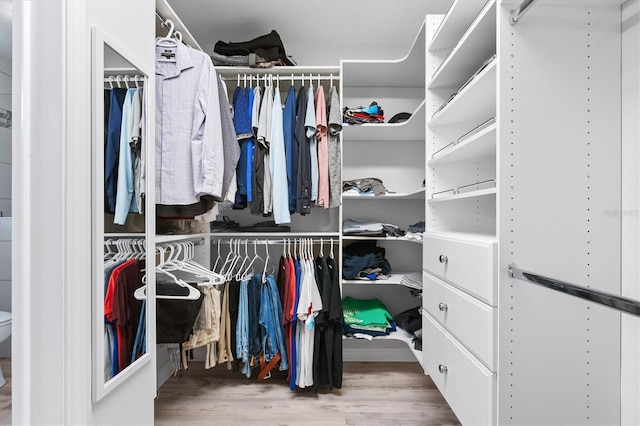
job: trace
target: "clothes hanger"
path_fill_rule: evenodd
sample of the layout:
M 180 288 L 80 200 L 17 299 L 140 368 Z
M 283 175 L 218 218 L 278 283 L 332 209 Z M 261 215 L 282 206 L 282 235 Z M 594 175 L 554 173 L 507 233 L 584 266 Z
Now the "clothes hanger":
M 330 87 L 333 87 L 333 75 L 331 72 L 330 77 Z
M 169 26 L 169 30 L 166 36 L 158 39 L 157 42 L 168 41 L 170 41 L 175 42 L 172 39 L 174 33 L 175 25 L 169 18 L 164 21 L 164 25 L 168 25 Z
M 221 259 L 220 248 L 220 244 L 221 240 L 219 238 L 217 241 L 217 248 L 218 254 L 217 252 L 217 257 L 212 268 L 212 271 L 216 271 L 218 264 L 218 263 Z
M 248 248 L 248 239 L 245 239 L 244 245 L 245 251 L 245 255 L 242 262 L 235 275 L 235 279 L 238 281 L 241 281 L 242 276 L 241 272 L 244 271 L 244 267 L 247 261 L 249 261 Z
M 330 243 L 330 253 L 329 255 L 332 260 L 334 258 L 333 247 L 333 238 L 331 238 Z
M 162 247 L 157 247 L 155 251 L 160 253 L 160 263 L 156 266 L 155 270 L 172 278 L 174 282 L 180 286 L 188 289 L 189 290 L 188 294 L 184 296 L 160 295 L 156 295 L 156 299 L 185 300 L 198 300 L 201 295 L 200 291 L 177 277 L 170 272 L 162 269 L 164 263 L 165 249 Z M 134 297 L 139 300 L 143 300 L 146 299 L 146 284 L 136 289 L 134 293 Z
M 135 75 L 134 78 L 134 83 L 137 89 L 138 87 L 139 89 L 139 81 L 140 77 L 137 75 Z
M 183 41 L 182 34 L 181 32 L 176 30 L 174 33 L 174 38 L 181 42 Z
M 116 79 L 112 76 L 109 76 L 108 81 L 109 79 L 108 83 L 109 82 L 110 89 L 113 89 L 114 88 L 113 83 L 115 80 Z
M 320 248 L 319 255 L 320 257 L 324 257 L 323 248 L 323 238 L 320 238 Z
M 254 256 L 250 262 L 246 267 L 243 274 L 243 280 L 249 279 L 253 274 L 252 273 L 251 269 L 257 259 L 259 259 L 264 262 L 264 259 L 258 254 L 257 249 L 257 239 L 255 239 L 253 243 L 254 243 Z
M 118 88 L 121 88 L 122 77 L 121 75 L 117 75 L 116 77 L 116 81 Z
M 123 79 L 124 81 L 125 86 L 128 90 L 130 88 L 129 84 L 130 78 L 128 75 L 125 75 Z

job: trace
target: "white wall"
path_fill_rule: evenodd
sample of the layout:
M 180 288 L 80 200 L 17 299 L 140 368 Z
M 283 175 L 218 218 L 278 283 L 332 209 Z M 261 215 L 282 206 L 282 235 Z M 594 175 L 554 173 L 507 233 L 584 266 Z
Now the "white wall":
M 91 27 L 98 26 L 135 56 L 153 73 L 154 59 L 154 0 L 117 1 L 97 0 L 91 1 L 59 0 L 55 1 L 15 1 L 13 5 L 13 92 L 21 95 L 13 97 L 13 223 L 12 300 L 13 304 L 12 407 L 14 424 L 152 424 L 155 389 L 155 365 L 149 362 L 99 402 L 92 402 L 91 363 L 92 344 L 91 325 L 92 265 L 91 156 L 92 125 L 91 104 Z

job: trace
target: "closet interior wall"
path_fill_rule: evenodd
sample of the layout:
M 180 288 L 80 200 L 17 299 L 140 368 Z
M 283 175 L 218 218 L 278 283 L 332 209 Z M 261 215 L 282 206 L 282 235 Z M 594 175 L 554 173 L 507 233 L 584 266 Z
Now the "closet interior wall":
M 500 424 L 549 423 L 619 424 L 621 409 L 620 377 L 626 367 L 621 364 L 621 312 L 508 277 L 509 264 L 540 275 L 613 294 L 621 294 L 621 237 L 621 216 L 606 213 L 622 207 L 621 148 L 621 39 L 626 27 L 621 25 L 621 2 L 562 2 L 540 1 L 513 27 L 509 22 L 510 2 L 501 4 L 498 17 L 501 62 L 500 77 L 500 218 L 500 290 L 498 420 Z

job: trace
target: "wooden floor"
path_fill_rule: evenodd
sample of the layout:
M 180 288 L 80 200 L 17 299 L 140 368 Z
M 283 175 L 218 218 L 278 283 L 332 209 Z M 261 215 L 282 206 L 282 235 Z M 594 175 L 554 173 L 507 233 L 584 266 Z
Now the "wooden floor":
M 408 426 L 413 425 L 459 425 L 458 421 L 429 377 L 424 375 L 417 363 L 345 363 L 344 381 L 342 389 L 329 392 L 326 388 L 317 394 L 310 390 L 289 391 L 282 373 L 262 382 L 245 378 L 238 373 L 230 373 L 222 365 L 206 371 L 201 363 L 191 362 L 189 368 L 180 378 L 172 377 L 160 389 L 158 398 L 155 403 L 155 425 L 162 425 L 249 425 L 253 424 L 268 425 L 376 425 Z M 11 364 L 9 359 L 0 360 L 7 385 L 0 389 L 0 425 L 11 425 Z
M 424 375 L 418 363 L 345 363 L 344 381 L 342 389 L 329 392 L 327 388 L 317 394 L 308 389 L 293 392 L 289 390 L 284 377 L 280 374 L 262 382 L 246 378 L 238 373 L 231 373 L 221 366 L 206 371 L 201 364 L 192 362 L 181 378 L 172 377 L 161 388 L 155 404 L 155 425 L 197 424 L 234 425 L 386 425 L 459 425 L 458 421 L 429 377 Z

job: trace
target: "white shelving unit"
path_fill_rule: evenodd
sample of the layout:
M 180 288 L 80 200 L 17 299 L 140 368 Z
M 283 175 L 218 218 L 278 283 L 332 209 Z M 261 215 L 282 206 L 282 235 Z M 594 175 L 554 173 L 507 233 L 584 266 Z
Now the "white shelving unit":
M 370 177 L 380 178 L 388 192 L 378 196 L 343 194 L 343 219 L 371 220 L 394 224 L 405 230 L 408 226 L 424 220 L 425 189 L 422 185 L 425 177 L 425 127 L 427 106 L 425 99 L 425 73 L 426 29 L 423 24 L 407 55 L 400 60 L 384 61 L 342 61 L 342 105 L 349 106 L 368 105 L 375 100 L 384 111 L 385 123 L 377 123 L 357 125 L 345 125 L 343 129 L 343 180 L 352 180 Z M 420 304 L 420 300 L 411 295 L 409 288 L 401 285 L 402 276 L 411 272 L 393 272 L 389 279 L 372 281 L 342 279 L 344 294 L 362 298 L 379 298 L 393 315 Z M 385 249 L 385 256 L 395 271 L 409 271 L 420 272 L 422 268 L 421 248 L 422 241 L 403 237 L 368 237 L 342 235 L 343 248 L 358 242 L 369 241 Z M 422 354 L 415 350 L 409 334 L 400 330 L 388 336 L 375 338 L 369 343 L 375 347 L 378 343 L 401 342 L 400 350 L 406 351 L 405 344 L 409 347 L 413 357 L 422 363 Z M 388 123 L 389 119 L 399 112 L 411 112 L 411 117 L 402 123 Z M 345 341 L 345 357 L 349 358 L 351 339 Z

